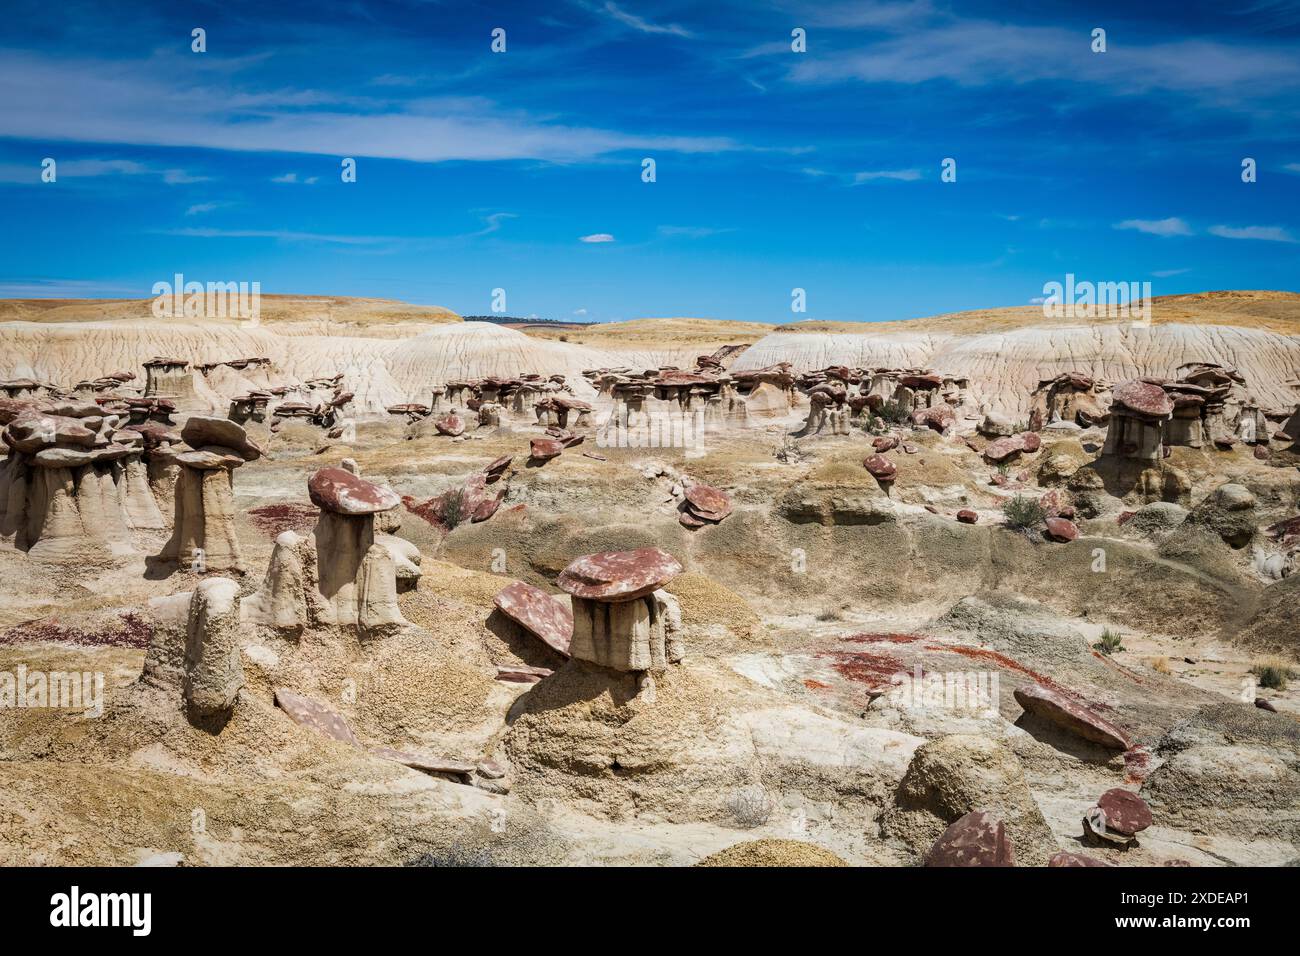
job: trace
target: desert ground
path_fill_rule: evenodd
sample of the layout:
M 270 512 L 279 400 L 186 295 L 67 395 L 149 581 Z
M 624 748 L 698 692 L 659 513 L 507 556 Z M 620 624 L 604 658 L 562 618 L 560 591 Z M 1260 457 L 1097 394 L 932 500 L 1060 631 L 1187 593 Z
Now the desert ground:
M 766 865 L 1275 866 L 1300 858 L 1300 294 L 1226 290 L 1155 300 L 1150 323 L 1100 318 L 1049 320 L 1034 306 L 886 323 L 742 323 L 670 316 L 576 329 L 507 328 L 390 300 L 264 295 L 260 318 L 153 318 L 149 300 L 7 300 L 0 307 L 0 865 Z

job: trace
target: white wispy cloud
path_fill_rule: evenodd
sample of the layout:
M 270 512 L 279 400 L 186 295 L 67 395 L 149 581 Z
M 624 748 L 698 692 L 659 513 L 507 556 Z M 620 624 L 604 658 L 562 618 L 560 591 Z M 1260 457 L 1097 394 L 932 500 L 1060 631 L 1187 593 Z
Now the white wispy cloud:
M 1298 241 L 1282 226 L 1264 226 L 1254 225 L 1242 227 L 1231 227 L 1224 225 L 1216 225 L 1210 227 L 1208 231 L 1213 235 L 1224 238 L 1268 241 L 1288 243 L 1294 243 Z
M 901 169 L 897 170 L 861 171 L 853 174 L 853 184 L 859 184 L 882 180 L 905 181 L 916 181 L 922 179 L 922 172 L 917 169 Z
M 915 84 L 944 79 L 965 86 L 1017 85 L 1050 79 L 1106 87 L 1124 95 L 1159 90 L 1198 95 L 1216 103 L 1239 102 L 1269 94 L 1300 89 L 1300 69 L 1293 51 L 1276 46 L 1191 39 L 1145 44 L 1127 42 L 1102 54 L 1091 53 L 1086 32 L 1055 26 L 1026 25 L 946 15 L 924 28 L 892 32 L 877 40 L 808 57 L 796 57 L 789 74 L 795 82 L 820 83 L 854 80 L 871 83 Z
M 500 230 L 502 224 L 505 220 L 517 218 L 517 214 L 506 212 L 496 212 L 483 217 L 484 228 L 471 235 L 480 236 L 494 233 Z
M 1188 273 L 1192 271 L 1190 268 L 1178 268 L 1180 269 L 1159 270 L 1152 273 L 1153 276 L 1159 278 L 1167 278 Z
M 318 182 L 319 177 L 313 176 L 300 179 L 297 172 L 291 171 L 271 178 L 271 182 L 279 184 L 303 184 L 310 185 Z
M 1170 217 L 1162 220 L 1151 220 L 1131 219 L 1115 224 L 1114 228 L 1124 230 L 1133 230 L 1148 234 L 1165 237 L 1193 235 L 1193 230 L 1185 221 L 1177 217 Z
M 284 90 L 250 93 L 237 87 L 231 76 L 205 74 L 201 82 L 171 68 L 165 60 L 121 61 L 67 58 L 0 49 L 0 85 L 7 93 L 0 105 L 0 128 L 6 137 L 39 140 L 205 148 L 223 150 L 392 158 L 421 162 L 528 159 L 561 162 L 587 160 L 622 151 L 653 150 L 686 153 L 717 153 L 751 148 L 726 136 L 663 135 L 564 124 L 549 117 L 536 117 L 477 98 L 470 110 L 463 98 L 428 98 L 373 110 L 364 104 L 307 91 Z
M 597 8 L 587 4 L 582 4 L 589 9 L 598 9 L 616 21 L 642 33 L 664 35 L 672 35 L 685 38 L 691 37 L 693 33 L 676 24 L 655 24 L 642 17 L 627 11 L 620 7 L 611 0 L 607 0 L 603 5 Z
M 405 241 L 402 237 L 328 234 L 282 230 L 226 229 L 190 227 L 170 230 L 164 230 L 164 234 L 182 237 L 203 238 L 264 239 L 290 242 L 316 242 L 349 245 L 372 245 Z
M 1292 163 L 1285 164 L 1282 168 L 1286 171 L 1291 173 L 1300 174 L 1300 162 Z
M 670 237 L 703 238 L 732 231 L 731 229 L 710 227 L 662 225 L 658 227 L 657 231 L 661 236 Z
M 614 242 L 615 238 L 612 234 L 604 233 L 596 233 L 580 237 L 580 241 L 586 243 L 605 243 Z
M 119 176 L 141 178 L 155 178 L 169 185 L 189 184 L 208 181 L 210 177 L 193 174 L 183 169 L 169 168 L 160 168 L 151 164 L 119 158 L 88 158 L 59 160 L 58 156 L 54 155 L 57 182 L 72 179 L 96 179 Z M 11 163 L 0 165 L 0 182 L 41 184 L 42 167 L 38 161 L 27 165 Z

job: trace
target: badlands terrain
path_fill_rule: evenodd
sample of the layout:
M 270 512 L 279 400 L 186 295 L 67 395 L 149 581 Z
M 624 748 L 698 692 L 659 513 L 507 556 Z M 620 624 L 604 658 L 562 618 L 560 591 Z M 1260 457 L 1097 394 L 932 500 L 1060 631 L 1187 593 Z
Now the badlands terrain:
M 670 317 L 574 329 L 510 329 L 399 301 L 264 295 L 260 319 L 153 319 L 149 300 L 10 300 L 0 307 L 0 864 L 363 865 L 1288 865 L 1300 854 L 1300 294 L 1240 291 L 1156 299 L 1150 322 L 1045 319 L 1040 308 L 989 310 L 890 323 L 765 325 Z

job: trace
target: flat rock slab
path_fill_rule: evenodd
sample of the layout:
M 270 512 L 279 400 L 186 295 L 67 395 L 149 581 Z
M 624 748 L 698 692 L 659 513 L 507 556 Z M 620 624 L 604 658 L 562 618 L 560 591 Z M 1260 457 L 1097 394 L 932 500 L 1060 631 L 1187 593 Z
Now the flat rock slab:
M 327 737 L 359 747 L 360 743 L 344 717 L 326 704 L 284 689 L 275 689 L 275 702 L 295 723 L 313 730 Z
M 515 666 L 498 666 L 496 680 L 517 683 L 536 683 L 553 673 L 551 669 L 522 665 Z
M 552 439 L 535 438 L 530 441 L 530 458 L 539 461 L 546 461 L 558 457 L 565 447 L 562 442 Z
M 396 762 L 408 767 L 428 773 L 443 774 L 460 778 L 466 783 L 476 770 L 475 764 L 457 761 L 422 752 L 407 751 L 381 746 L 369 747 L 370 753 Z
M 896 466 L 882 455 L 878 454 L 867 457 L 863 462 L 863 467 L 879 481 L 892 481 L 896 474 Z
M 1120 405 L 1146 416 L 1161 418 L 1169 416 L 1173 412 L 1174 403 L 1162 386 L 1139 380 L 1128 380 L 1115 386 L 1112 393 L 1113 404 Z
M 1024 710 L 1061 727 L 1082 738 L 1115 750 L 1128 750 L 1133 744 L 1122 730 L 1081 704 L 1050 688 L 1037 684 L 1014 690 L 1014 697 Z
M 613 603 L 626 602 L 647 595 L 667 583 L 683 570 L 681 564 L 667 552 L 654 546 L 628 551 L 599 553 L 578 558 L 563 570 L 557 578 L 557 583 L 562 590 L 577 597 Z
M 450 414 L 435 421 L 435 428 L 440 434 L 453 437 L 461 435 L 465 429 L 465 423 L 458 415 Z
M 402 504 L 399 496 L 391 490 L 377 485 L 341 468 L 332 467 L 319 470 L 309 481 L 308 488 L 311 501 L 322 509 L 344 515 L 368 515 L 390 510 Z
M 1053 540 L 1060 542 L 1069 542 L 1078 538 L 1079 530 L 1073 522 L 1064 517 L 1052 516 L 1045 519 L 1048 536 Z
M 934 845 L 926 856 L 924 865 L 928 867 L 1014 867 L 1014 849 L 1003 822 L 986 811 L 971 811 L 952 823 Z
M 573 634 L 574 621 L 572 609 L 539 588 L 520 581 L 511 584 L 496 595 L 493 600 L 495 606 L 529 633 L 538 638 L 551 648 L 567 658 Z
M 720 489 L 700 483 L 695 483 L 686 489 L 685 496 L 690 509 L 696 517 L 709 521 L 719 522 L 731 514 L 732 504 L 728 496 Z
M 229 419 L 198 415 L 188 418 L 181 431 L 181 439 L 195 449 L 205 446 L 225 446 L 237 452 L 246 460 L 251 461 L 261 457 L 262 449 L 249 439 L 243 426 Z
M 1151 825 L 1153 820 L 1151 811 L 1145 802 L 1137 793 L 1121 788 L 1114 788 L 1107 791 L 1098 799 L 1097 806 L 1104 812 L 1107 829 L 1125 836 L 1134 836 Z

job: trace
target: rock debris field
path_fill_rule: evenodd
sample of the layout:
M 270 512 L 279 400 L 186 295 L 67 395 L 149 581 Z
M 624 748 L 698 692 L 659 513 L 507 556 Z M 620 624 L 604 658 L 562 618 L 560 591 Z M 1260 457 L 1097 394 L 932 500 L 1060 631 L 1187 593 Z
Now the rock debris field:
M 1300 295 L 1241 291 L 1157 300 L 1153 323 L 1052 323 L 1028 309 L 854 327 L 651 320 L 565 331 L 508 329 L 395 302 L 268 297 L 267 322 L 151 321 L 145 303 L 0 303 L 0 865 L 45 865 L 1283 866 L 1300 858 Z

